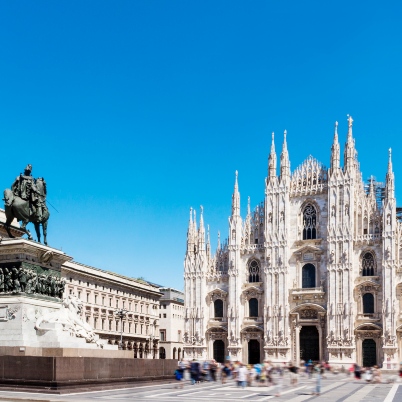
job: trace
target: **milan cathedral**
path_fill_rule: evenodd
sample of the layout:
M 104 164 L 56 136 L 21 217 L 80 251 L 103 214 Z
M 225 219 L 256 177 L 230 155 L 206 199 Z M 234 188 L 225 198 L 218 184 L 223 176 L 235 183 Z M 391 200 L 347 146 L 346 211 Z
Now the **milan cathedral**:
M 198 224 L 195 213 L 191 209 L 187 238 L 187 246 L 184 264 L 185 292 L 185 310 L 184 347 L 185 357 L 201 359 L 212 358 L 222 362 L 228 358 L 246 363 L 291 361 L 297 365 L 303 360 L 327 360 L 330 364 L 347 366 L 355 362 L 364 366 L 380 365 L 385 369 L 396 369 L 402 359 L 402 310 L 401 306 L 402 282 L 402 223 L 399 219 L 400 209 L 396 207 L 393 169 L 390 150 L 385 183 L 378 183 L 372 179 L 364 183 L 360 169 L 352 131 L 353 121 L 349 116 L 342 168 L 338 135 L 338 122 L 335 126 L 329 169 L 310 156 L 291 174 L 285 131 L 280 161 L 279 177 L 276 172 L 277 162 L 273 135 L 268 164 L 264 201 L 251 212 L 249 199 L 246 219 L 240 217 L 240 196 L 236 171 L 228 240 L 218 244 L 215 254 L 211 252 L 209 230 L 205 230 L 202 207 Z

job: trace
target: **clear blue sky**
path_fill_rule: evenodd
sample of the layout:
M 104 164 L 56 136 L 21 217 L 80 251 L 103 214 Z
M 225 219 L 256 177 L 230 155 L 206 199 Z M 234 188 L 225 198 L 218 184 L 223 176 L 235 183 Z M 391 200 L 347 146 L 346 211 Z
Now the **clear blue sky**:
M 328 166 L 334 121 L 338 119 L 342 154 L 347 128 L 346 113 L 353 115 L 357 150 L 365 178 L 372 174 L 382 181 L 386 174 L 388 147 L 393 148 L 398 200 L 402 203 L 401 113 L 402 73 L 402 6 L 400 2 L 362 1 L 358 2 L 288 1 L 74 1 L 5 1 L 0 4 L 0 79 L 1 189 L 8 187 L 28 162 L 33 165 L 33 176 L 44 176 L 48 184 L 48 199 L 60 213 L 53 211 L 49 225 L 49 243 L 71 255 L 80 262 L 182 289 L 188 209 L 202 204 L 215 247 L 218 229 L 226 238 L 235 170 L 238 169 L 243 214 L 248 194 L 254 206 L 263 199 L 271 132 L 275 130 L 279 155 L 284 128 L 288 130 L 288 146 L 293 170 L 310 154 Z

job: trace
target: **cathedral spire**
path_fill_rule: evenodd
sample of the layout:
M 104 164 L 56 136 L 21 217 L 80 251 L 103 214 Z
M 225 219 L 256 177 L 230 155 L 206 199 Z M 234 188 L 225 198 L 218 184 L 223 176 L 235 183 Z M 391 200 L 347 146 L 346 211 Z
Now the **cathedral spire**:
M 250 196 L 248 196 L 247 212 L 247 216 L 251 216 L 250 201 Z
M 198 237 L 199 249 L 200 251 L 204 250 L 205 246 L 205 232 L 203 214 L 203 207 L 201 204 L 200 209 L 200 224 L 198 232 Z
M 276 171 L 277 159 L 275 150 L 274 137 L 274 132 L 272 132 L 272 140 L 270 152 L 268 160 L 268 180 L 269 180 L 274 177 L 276 177 Z
M 210 229 L 208 224 L 207 227 L 207 234 L 206 249 L 206 253 L 208 258 L 210 258 L 211 254 L 211 250 L 210 237 Z
M 220 235 L 220 231 L 218 231 L 218 239 L 217 246 L 217 250 L 218 252 L 221 248 Z
M 331 170 L 332 172 L 340 167 L 340 147 L 338 139 L 338 123 L 337 121 L 335 122 L 334 135 L 333 144 L 331 148 Z
M 193 211 L 192 206 L 190 209 L 189 222 L 187 234 L 187 252 L 192 252 L 194 249 L 194 245 L 193 226 Z
M 395 189 L 394 176 L 392 162 L 392 150 L 390 147 L 389 152 L 389 154 L 388 169 L 386 177 L 386 197 L 389 199 L 394 198 Z
M 284 139 L 281 156 L 280 159 L 280 171 L 281 181 L 287 178 L 291 179 L 290 178 L 290 165 L 289 156 L 287 148 L 287 142 L 286 140 L 287 132 L 285 129 L 284 134 Z
M 238 190 L 238 171 L 236 170 L 235 174 L 235 178 L 234 191 L 232 197 L 232 216 L 240 216 L 240 194 Z
M 350 171 L 354 168 L 356 167 L 356 154 L 355 143 L 352 132 L 353 123 L 353 119 L 349 114 L 348 116 L 348 130 L 347 141 L 345 145 L 344 156 L 344 167 L 345 171 Z

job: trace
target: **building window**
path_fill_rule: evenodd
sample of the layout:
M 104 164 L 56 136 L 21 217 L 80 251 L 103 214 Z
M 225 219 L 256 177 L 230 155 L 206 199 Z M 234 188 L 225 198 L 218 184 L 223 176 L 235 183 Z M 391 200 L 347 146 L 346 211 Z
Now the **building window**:
M 166 314 L 163 314 L 163 318 L 166 318 Z
M 316 272 L 315 267 L 314 265 L 309 263 L 310 264 L 305 264 L 302 269 L 302 288 L 314 288 L 316 285 Z
M 104 330 L 104 325 L 105 321 L 103 318 L 101 324 L 101 329 Z
M 81 280 L 79 280 L 79 285 L 81 285 Z
M 317 237 L 316 224 L 317 224 L 316 217 L 316 210 L 313 205 L 309 204 L 304 208 L 303 213 L 303 240 L 314 239 L 318 238 Z
M 89 287 L 89 282 L 87 282 L 87 287 Z
M 137 324 L 135 324 L 134 329 L 134 333 L 137 333 Z
M 375 274 L 375 262 L 373 254 L 369 252 L 367 252 L 363 255 L 362 262 L 362 276 L 374 276 Z
M 89 317 L 87 315 L 86 317 L 86 321 L 88 324 L 89 320 Z
M 143 334 L 143 325 L 141 325 L 141 334 Z
M 69 292 L 70 295 L 72 295 L 72 289 L 70 289 Z
M 105 306 L 105 297 L 102 297 L 102 306 Z
M 165 348 L 161 347 L 159 349 L 159 359 L 166 359 L 166 353 Z
M 112 322 L 113 321 L 109 320 L 109 331 L 113 330 L 112 329 Z
M 79 300 L 81 297 L 81 292 L 79 290 L 78 295 Z
M 109 301 L 109 305 L 111 308 L 112 304 L 112 300 L 110 297 Z
M 90 294 L 88 292 L 86 296 L 86 301 L 89 302 L 89 298 Z
M 260 268 L 258 262 L 255 260 L 253 260 L 249 265 L 249 281 L 250 283 L 255 282 L 260 282 L 259 271 L 260 273 Z
M 160 330 L 160 341 L 166 341 L 166 334 L 165 330 Z
M 367 293 L 363 295 L 363 313 L 366 314 L 374 314 L 374 297 L 372 293 Z
M 163 308 L 166 309 L 166 305 L 164 303 Z
M 131 323 L 129 323 L 129 327 L 128 332 L 131 333 Z
M 143 306 L 141 303 L 140 308 L 140 312 L 143 313 Z
M 97 329 L 97 317 L 95 317 L 94 320 L 94 329 Z
M 223 301 L 220 299 L 218 299 L 214 301 L 214 316 L 217 318 L 223 318 Z
M 138 309 L 138 305 L 136 302 L 135 307 L 135 311 L 136 313 Z
M 72 283 L 72 277 L 68 278 L 70 279 L 70 283 Z
M 258 300 L 255 298 L 251 298 L 249 301 L 249 317 L 258 317 Z
M 129 311 L 131 311 L 131 310 L 132 305 L 130 301 L 129 306 Z
M 94 298 L 94 303 L 97 304 L 97 295 L 95 295 Z

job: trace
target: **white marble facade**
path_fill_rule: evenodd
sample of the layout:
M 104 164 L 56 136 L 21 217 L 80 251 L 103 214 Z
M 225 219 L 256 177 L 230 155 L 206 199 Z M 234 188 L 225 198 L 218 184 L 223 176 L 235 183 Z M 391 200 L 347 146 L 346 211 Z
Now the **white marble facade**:
M 328 360 L 331 364 L 348 366 L 352 362 L 367 365 L 377 364 L 386 369 L 395 369 L 401 360 L 402 332 L 402 222 L 398 220 L 394 188 L 394 177 L 390 151 L 385 183 L 363 182 L 352 132 L 353 119 L 349 116 L 347 137 L 342 168 L 336 123 L 329 170 L 310 155 L 292 174 L 286 140 L 286 131 L 281 153 L 279 177 L 276 173 L 277 160 L 273 137 L 269 158 L 264 201 L 251 212 L 249 200 L 247 217 L 240 217 L 240 196 L 236 172 L 228 239 L 217 247 L 216 252 L 212 255 L 208 232 L 204 226 L 202 208 L 199 223 L 191 210 L 184 267 L 185 289 L 185 310 L 184 349 L 185 357 L 230 359 L 253 363 L 267 359 L 275 362 L 292 361 L 299 364 L 301 359 Z

